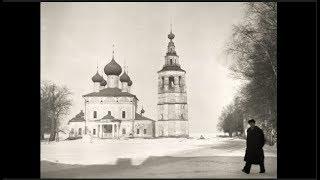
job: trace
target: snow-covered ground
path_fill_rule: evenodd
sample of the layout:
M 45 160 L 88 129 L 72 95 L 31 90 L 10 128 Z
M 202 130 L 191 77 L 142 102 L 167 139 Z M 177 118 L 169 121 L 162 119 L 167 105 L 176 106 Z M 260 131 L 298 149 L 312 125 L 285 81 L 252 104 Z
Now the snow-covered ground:
M 244 141 L 244 140 L 228 138 L 221 138 L 215 137 L 215 134 L 207 135 L 209 134 L 204 135 L 205 139 L 199 139 L 200 134 L 193 134 L 190 139 L 180 138 L 141 139 L 122 139 L 118 140 L 104 139 L 95 139 L 91 140 L 86 138 L 78 140 L 54 142 L 49 143 L 45 142 L 41 142 L 41 160 L 67 164 L 81 164 L 85 165 L 98 164 L 116 164 L 118 158 L 131 158 L 133 165 L 138 165 L 151 156 L 174 156 L 178 157 L 189 156 L 236 156 L 244 156 L 244 148 L 219 148 L 208 151 L 197 151 L 200 149 L 204 149 L 207 147 L 211 147 L 220 146 L 227 142 L 234 141 Z M 265 156 L 276 156 L 276 154 L 265 152 Z

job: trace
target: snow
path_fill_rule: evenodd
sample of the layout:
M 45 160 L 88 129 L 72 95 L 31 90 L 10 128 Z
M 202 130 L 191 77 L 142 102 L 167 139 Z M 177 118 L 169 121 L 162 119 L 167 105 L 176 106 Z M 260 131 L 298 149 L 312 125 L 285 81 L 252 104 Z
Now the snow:
M 217 138 L 214 134 L 208 135 L 203 134 L 205 139 L 199 139 L 201 134 L 193 135 L 193 138 L 188 139 L 184 138 L 171 138 L 149 139 L 120 139 L 116 140 L 108 139 L 100 139 L 88 137 L 84 137 L 83 139 L 69 141 L 51 142 L 41 142 L 41 160 L 43 160 L 67 164 L 80 164 L 84 165 L 101 164 L 116 164 L 118 158 L 130 158 L 133 165 L 139 165 L 150 156 L 174 156 L 178 157 L 191 156 L 205 156 L 209 155 L 220 156 L 244 156 L 244 148 L 236 149 L 217 149 L 213 151 L 206 151 L 205 147 L 218 146 L 228 141 L 232 141 L 232 138 Z M 245 141 L 239 139 L 235 141 Z M 266 156 L 270 155 L 274 154 L 266 154 Z

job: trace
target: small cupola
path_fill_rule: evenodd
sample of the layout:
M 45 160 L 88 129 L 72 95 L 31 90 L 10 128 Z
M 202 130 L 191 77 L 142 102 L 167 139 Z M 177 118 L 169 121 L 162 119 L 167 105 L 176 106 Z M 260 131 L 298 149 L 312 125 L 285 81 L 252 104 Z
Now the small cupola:
M 125 82 L 129 83 L 130 80 L 131 82 L 130 78 L 126 72 L 125 70 L 121 76 L 120 75 L 120 80 L 121 82 Z
M 104 79 L 103 78 L 98 72 L 98 70 L 95 75 L 92 77 L 92 81 L 95 82 L 100 82 Z
M 107 85 L 107 81 L 104 79 L 102 79 L 101 83 L 100 81 L 100 86 L 106 86 Z

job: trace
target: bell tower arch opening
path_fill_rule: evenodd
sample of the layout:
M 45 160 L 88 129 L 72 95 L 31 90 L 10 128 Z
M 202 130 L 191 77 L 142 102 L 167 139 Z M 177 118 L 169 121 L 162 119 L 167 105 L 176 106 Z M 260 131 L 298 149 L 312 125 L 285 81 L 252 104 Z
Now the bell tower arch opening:
M 174 88 L 174 77 L 173 76 L 169 76 L 169 88 Z

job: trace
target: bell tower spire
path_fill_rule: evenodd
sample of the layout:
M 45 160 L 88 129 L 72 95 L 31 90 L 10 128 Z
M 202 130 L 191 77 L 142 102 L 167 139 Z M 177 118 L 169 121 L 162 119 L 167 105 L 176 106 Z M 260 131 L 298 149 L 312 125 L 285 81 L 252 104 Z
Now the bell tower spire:
M 160 71 L 158 71 L 158 120 L 156 123 L 156 137 L 167 136 L 188 137 L 189 133 L 187 99 L 186 84 L 185 77 L 186 71 L 181 68 L 179 62 L 179 57 L 176 52 L 175 47 L 173 40 L 176 37 L 172 31 L 172 22 L 170 25 L 170 32 L 168 35 L 169 43 L 168 41 L 167 52 L 165 56 L 165 63 Z M 174 131 L 169 130 L 174 128 Z
M 175 44 L 174 44 L 173 40 L 175 37 L 174 33 L 172 31 L 172 23 L 170 23 L 170 33 L 168 34 L 168 38 L 170 41 L 168 42 L 167 51 L 165 58 L 165 65 L 163 66 L 180 66 L 179 61 L 178 62 L 179 58 L 179 57 L 176 52 L 175 48 Z
M 112 46 L 112 59 L 114 59 L 114 43 Z

